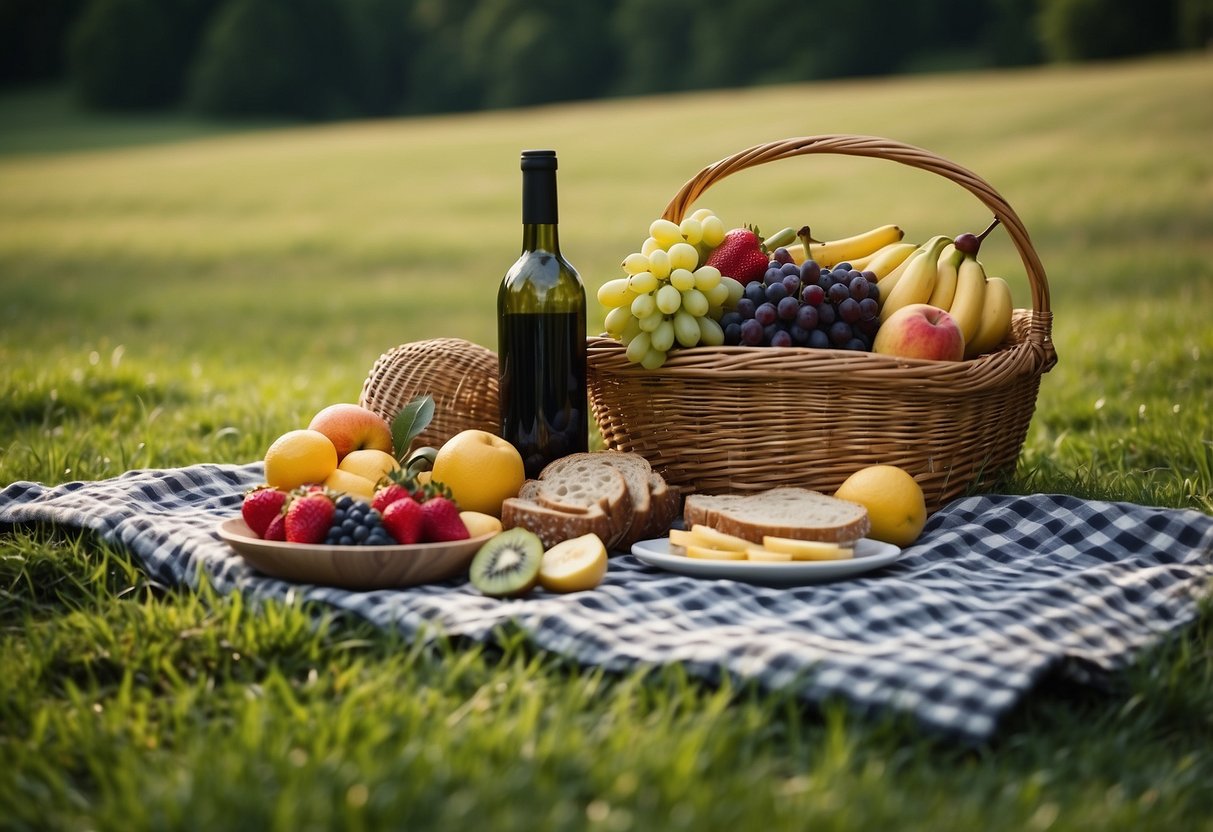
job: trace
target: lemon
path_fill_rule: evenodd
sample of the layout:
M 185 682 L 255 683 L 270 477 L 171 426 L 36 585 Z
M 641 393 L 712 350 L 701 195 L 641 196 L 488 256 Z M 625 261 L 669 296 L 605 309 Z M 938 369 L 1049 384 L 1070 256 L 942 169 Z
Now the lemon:
M 461 511 L 460 515 L 472 538 L 479 537 L 488 534 L 495 534 L 501 532 L 503 528 L 501 520 L 490 515 L 479 512 L 469 511 Z
M 375 483 L 365 477 L 351 472 L 345 469 L 338 467 L 323 481 L 323 485 L 330 490 L 368 501 L 373 499 L 375 492 Z
M 593 589 L 600 584 L 607 570 L 608 560 L 606 546 L 594 532 L 563 541 L 544 552 L 541 562 L 538 579 L 541 586 L 551 592 L 566 593 Z
M 925 525 L 927 513 L 922 489 L 909 473 L 898 467 L 890 465 L 874 465 L 857 471 L 847 478 L 835 493 L 834 497 L 863 505 L 867 508 L 871 525 L 868 537 L 902 547 L 909 546 L 917 539 Z
M 503 500 L 517 495 L 523 484 L 525 477 L 523 460 L 515 447 L 503 438 L 482 430 L 470 429 L 461 432 L 447 440 L 438 450 L 431 471 L 433 481 L 442 483 L 449 487 L 455 501 L 461 510 L 474 511 L 500 518 Z
M 331 440 L 320 432 L 308 429 L 288 431 L 273 442 L 265 454 L 265 479 L 267 484 L 280 490 L 289 491 L 307 483 L 322 483 L 337 467 L 337 452 Z

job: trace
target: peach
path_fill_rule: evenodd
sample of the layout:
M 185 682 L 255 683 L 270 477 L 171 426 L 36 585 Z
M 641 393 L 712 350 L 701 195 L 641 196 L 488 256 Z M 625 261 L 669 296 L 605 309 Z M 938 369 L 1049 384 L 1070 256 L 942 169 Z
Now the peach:
M 963 360 L 965 345 L 963 334 L 956 320 L 945 310 L 923 303 L 908 305 L 896 311 L 886 320 L 881 323 L 874 340 L 872 350 L 876 353 L 911 358 L 951 361 Z
M 393 453 L 393 440 L 391 427 L 385 419 L 373 411 L 356 404 L 348 403 L 340 403 L 326 406 L 313 417 L 308 427 L 329 437 L 336 449 L 339 463 L 352 451 L 364 449 L 376 449 L 389 454 Z

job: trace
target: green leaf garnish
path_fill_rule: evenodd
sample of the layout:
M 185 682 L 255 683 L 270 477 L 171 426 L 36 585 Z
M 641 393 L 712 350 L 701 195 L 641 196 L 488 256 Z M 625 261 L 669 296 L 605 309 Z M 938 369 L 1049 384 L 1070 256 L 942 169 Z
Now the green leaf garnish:
M 393 420 L 391 425 L 394 445 L 399 459 L 403 459 L 412 441 L 429 426 L 433 418 L 435 407 L 432 397 L 427 394 L 415 398 L 402 408 Z

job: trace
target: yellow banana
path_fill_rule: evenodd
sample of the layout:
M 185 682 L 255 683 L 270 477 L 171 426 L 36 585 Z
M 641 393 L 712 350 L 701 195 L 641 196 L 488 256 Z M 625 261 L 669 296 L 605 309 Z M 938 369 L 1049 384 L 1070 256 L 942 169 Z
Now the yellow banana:
M 821 266 L 827 268 L 872 254 L 888 244 L 898 242 L 904 237 L 904 232 L 899 226 L 890 224 L 877 227 L 853 236 L 825 242 L 808 242 L 808 257 L 814 260 Z M 786 247 L 796 263 L 801 264 L 806 258 L 805 238 L 810 234 L 806 226 L 797 234 L 802 238 L 800 243 Z
M 943 248 L 952 243 L 951 238 L 943 235 L 937 235 L 921 246 L 922 253 L 913 258 L 890 292 L 886 295 L 881 285 L 880 289 L 883 300 L 880 317 L 883 322 L 899 309 L 912 304 L 925 303 L 929 300 L 937 280 L 939 255 Z
M 867 258 L 863 258 L 865 262 L 861 265 L 853 263 L 854 267 L 863 271 L 869 271 L 876 275 L 878 281 L 886 276 L 907 259 L 918 248 L 917 244 L 906 242 L 899 242 L 886 245 Z
M 918 247 L 900 264 L 896 267 L 884 277 L 878 280 L 878 284 L 881 302 L 889 297 L 900 278 L 913 262 L 916 259 L 924 254 L 922 247 Z
M 966 344 L 966 358 L 972 358 L 992 350 L 1002 343 L 1010 332 L 1012 320 L 1012 297 L 1009 285 L 1001 277 L 988 277 L 980 327 L 972 342 Z
M 950 309 L 957 284 L 958 274 L 958 267 L 964 256 L 963 252 L 959 251 L 954 244 L 949 244 L 944 248 L 939 257 L 937 263 L 938 274 L 935 286 L 927 302 L 931 305 L 946 311 Z
M 986 276 L 982 264 L 974 256 L 966 255 L 958 267 L 956 287 L 949 311 L 960 327 L 967 346 L 975 338 L 981 323 L 984 300 L 986 292 Z

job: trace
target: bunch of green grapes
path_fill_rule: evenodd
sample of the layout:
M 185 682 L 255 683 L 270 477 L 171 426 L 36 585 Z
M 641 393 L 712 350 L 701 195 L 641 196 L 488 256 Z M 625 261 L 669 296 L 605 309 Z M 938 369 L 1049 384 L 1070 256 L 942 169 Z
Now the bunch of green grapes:
M 712 266 L 704 265 L 712 250 L 724 240 L 726 229 L 722 221 L 707 208 L 698 210 L 678 224 L 664 219 L 654 220 L 640 252 L 627 255 L 622 264 L 626 276 L 608 281 L 598 290 L 598 300 L 608 311 L 605 318 L 605 331 L 625 344 L 627 359 L 649 369 L 661 368 L 674 344 L 689 347 L 700 344 L 715 346 L 724 344 L 724 334 L 719 322 L 725 308 L 731 308 L 742 295 L 743 285 Z

